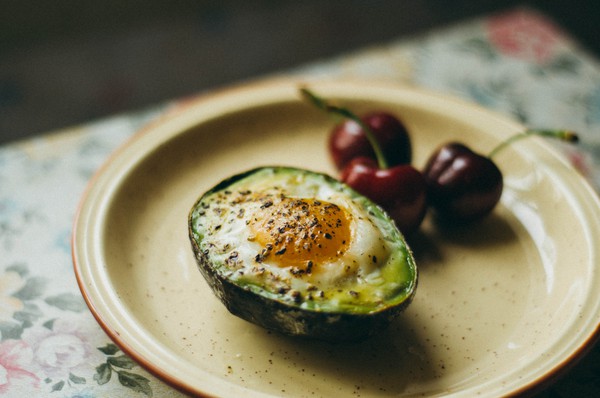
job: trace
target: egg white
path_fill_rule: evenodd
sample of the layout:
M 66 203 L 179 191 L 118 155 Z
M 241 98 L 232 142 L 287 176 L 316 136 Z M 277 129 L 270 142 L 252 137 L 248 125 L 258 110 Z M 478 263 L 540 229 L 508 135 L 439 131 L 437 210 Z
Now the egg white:
M 271 192 L 275 198 L 282 194 L 288 197 L 299 198 L 311 198 L 334 204 L 345 210 L 349 216 L 350 241 L 346 251 L 332 261 L 319 263 L 319 272 L 305 273 L 301 275 L 295 274 L 293 266 L 282 267 L 273 261 L 270 255 L 258 264 L 255 257 L 264 249 L 256 240 L 251 229 L 248 225 L 248 220 L 263 217 L 264 213 L 261 209 L 262 201 L 246 198 L 244 202 L 233 205 L 225 201 L 219 204 L 221 223 L 218 228 L 214 227 L 211 236 L 211 243 L 215 249 L 215 258 L 228 265 L 226 271 L 232 279 L 260 280 L 265 274 L 295 290 L 305 291 L 312 286 L 322 290 L 345 286 L 346 282 L 354 284 L 366 283 L 376 278 L 380 266 L 385 263 L 390 255 L 390 249 L 370 214 L 346 195 L 328 186 L 320 184 L 306 184 L 293 178 L 278 181 L 277 189 L 261 187 L 261 195 Z M 252 187 L 252 191 L 256 192 L 257 187 Z

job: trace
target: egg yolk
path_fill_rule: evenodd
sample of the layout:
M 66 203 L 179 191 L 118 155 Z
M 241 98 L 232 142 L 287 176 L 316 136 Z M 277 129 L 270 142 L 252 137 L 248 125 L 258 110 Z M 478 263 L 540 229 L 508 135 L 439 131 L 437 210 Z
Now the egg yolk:
M 262 252 L 258 254 L 256 260 L 261 262 L 268 258 L 272 262 L 281 267 L 293 266 L 305 273 L 317 272 L 319 263 L 328 262 L 342 255 L 347 249 L 351 238 L 348 214 L 345 210 L 334 204 L 320 200 L 291 198 L 284 197 L 276 202 L 269 200 L 263 200 L 260 216 L 255 217 L 250 224 L 256 241 L 264 248 Z

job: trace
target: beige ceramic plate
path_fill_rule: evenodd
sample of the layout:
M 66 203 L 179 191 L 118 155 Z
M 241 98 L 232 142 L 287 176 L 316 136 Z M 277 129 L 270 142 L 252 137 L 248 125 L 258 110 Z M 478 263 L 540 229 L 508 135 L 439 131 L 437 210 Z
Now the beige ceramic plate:
M 600 279 L 597 270 L 600 214 L 598 200 L 582 179 L 545 143 L 537 139 L 522 141 L 496 159 L 505 175 L 506 186 L 501 205 L 484 223 L 465 230 L 439 230 L 427 219 L 421 233 L 410 240 L 420 266 L 420 282 L 414 302 L 398 321 L 381 335 L 359 344 L 334 345 L 297 340 L 273 334 L 230 315 L 210 291 L 195 264 L 187 234 L 187 214 L 197 197 L 225 177 L 259 165 L 292 165 L 333 173 L 326 150 L 326 139 L 332 120 L 300 100 L 294 83 L 284 82 L 240 87 L 194 101 L 145 130 L 117 152 L 93 180 L 83 200 L 75 226 L 73 245 L 75 269 L 83 295 L 104 330 L 128 353 L 155 374 L 183 390 L 201 395 L 231 397 L 400 396 L 428 395 L 497 396 L 526 391 L 550 379 L 585 350 L 596 336 L 600 311 Z M 327 97 L 341 99 L 355 110 L 384 109 L 400 114 L 413 135 L 416 165 L 420 168 L 434 147 L 451 139 L 460 139 L 483 153 L 522 126 L 475 106 L 415 89 L 332 82 L 312 85 L 314 90 Z

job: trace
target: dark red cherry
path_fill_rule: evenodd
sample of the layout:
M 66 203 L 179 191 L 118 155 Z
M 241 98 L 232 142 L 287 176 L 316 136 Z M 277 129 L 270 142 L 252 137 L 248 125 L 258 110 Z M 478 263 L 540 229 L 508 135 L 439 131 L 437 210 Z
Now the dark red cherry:
M 441 218 L 451 221 L 460 222 L 468 222 L 481 218 L 490 213 L 499 201 L 503 190 L 503 177 L 501 171 L 491 159 L 474 152 L 463 144 L 454 142 L 442 146 L 433 153 L 426 164 L 423 172 L 427 187 L 428 201 L 430 205 Z
M 361 157 L 353 159 L 342 171 L 341 180 L 382 207 L 396 223 L 397 226 L 403 234 L 409 234 L 415 231 L 420 225 L 425 215 L 427 202 L 426 197 L 426 185 L 423 175 L 411 165 L 401 165 L 384 169 L 379 168 L 377 161 L 371 158 Z
M 411 141 L 407 129 L 401 121 L 390 113 L 380 111 L 367 114 L 361 118 L 362 122 L 370 128 L 381 148 L 389 167 L 402 164 L 410 164 L 412 155 Z M 371 144 L 368 139 L 363 128 L 355 120 L 347 119 L 332 129 L 329 139 L 329 150 L 334 163 L 339 170 L 343 169 L 351 160 L 357 157 L 368 157 L 376 159 L 376 155 Z

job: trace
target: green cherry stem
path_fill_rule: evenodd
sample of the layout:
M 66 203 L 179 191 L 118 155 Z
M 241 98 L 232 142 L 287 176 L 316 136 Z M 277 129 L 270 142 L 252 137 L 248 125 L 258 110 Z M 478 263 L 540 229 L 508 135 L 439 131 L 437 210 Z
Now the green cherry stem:
M 346 108 L 332 104 L 321 97 L 317 95 L 307 88 L 301 87 L 299 90 L 303 97 L 316 107 L 326 112 L 338 115 L 356 122 L 364 131 L 367 138 L 374 152 L 380 169 L 388 169 L 388 163 L 378 142 L 372 130 L 353 112 Z
M 568 142 L 575 143 L 579 141 L 579 137 L 575 132 L 568 130 L 560 130 L 530 129 L 523 132 L 515 134 L 504 141 L 497 146 L 489 153 L 488 157 L 491 158 L 508 146 L 516 141 L 532 136 L 539 136 L 552 138 L 557 139 Z

